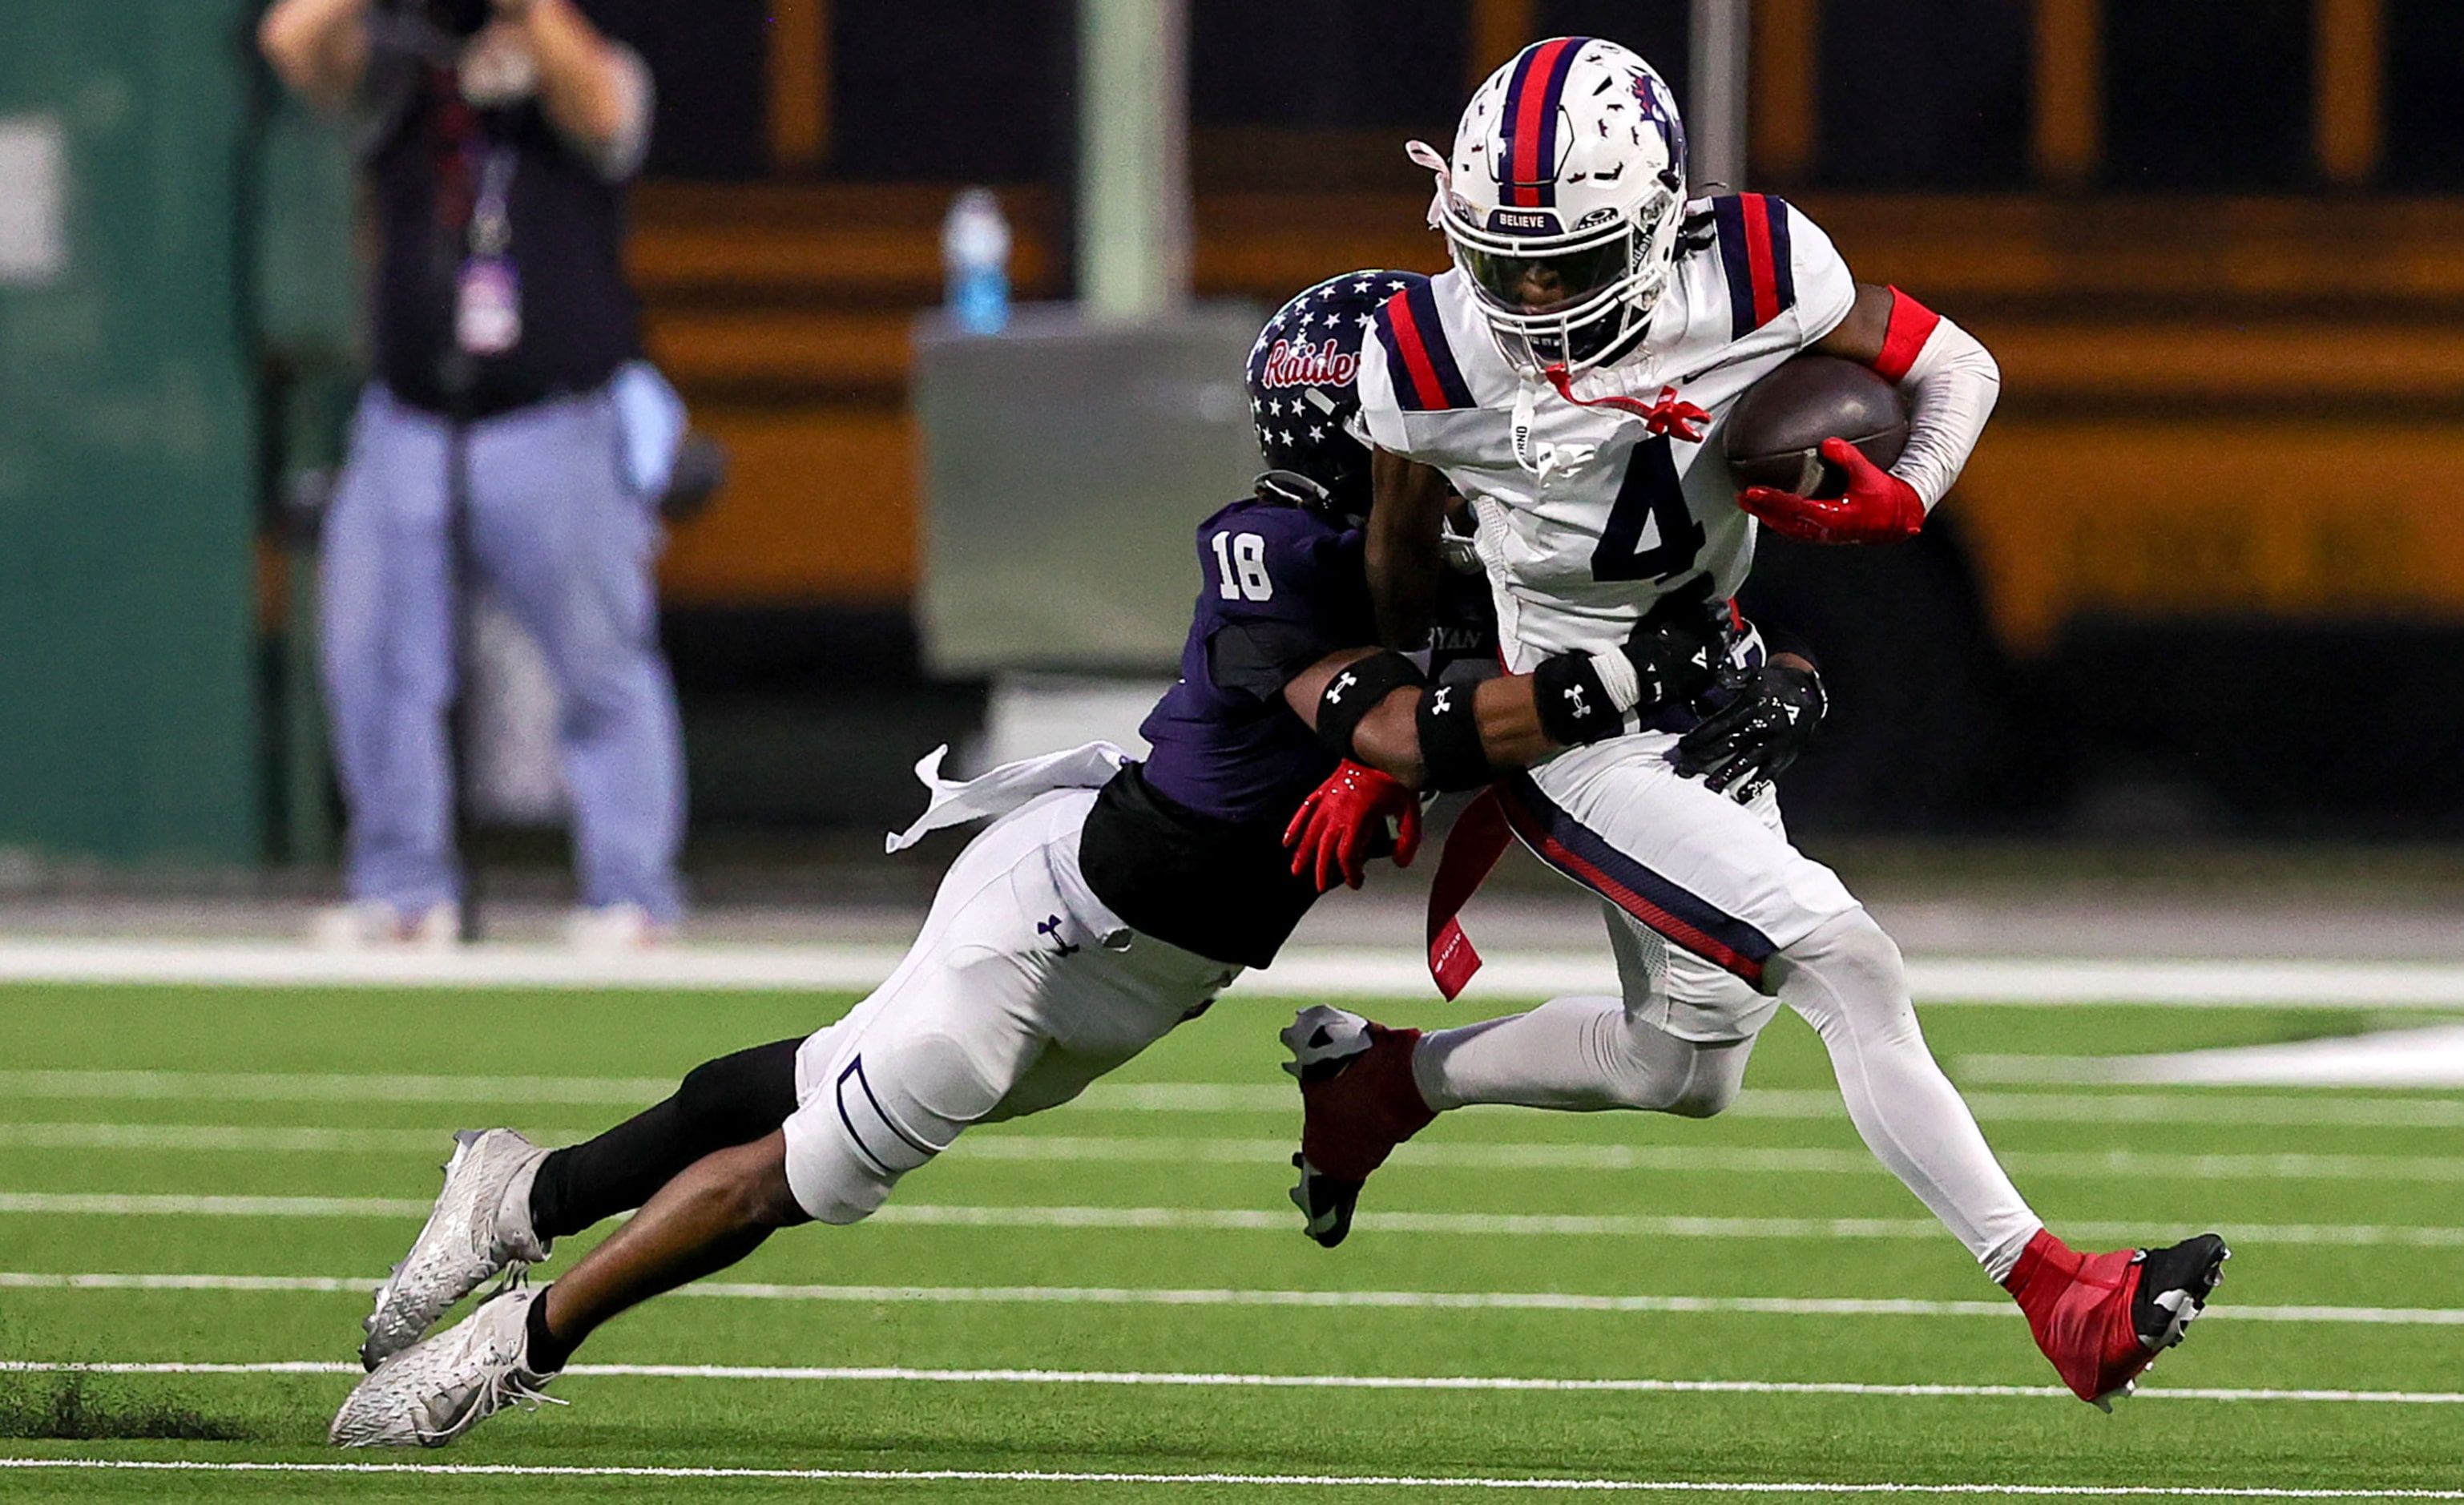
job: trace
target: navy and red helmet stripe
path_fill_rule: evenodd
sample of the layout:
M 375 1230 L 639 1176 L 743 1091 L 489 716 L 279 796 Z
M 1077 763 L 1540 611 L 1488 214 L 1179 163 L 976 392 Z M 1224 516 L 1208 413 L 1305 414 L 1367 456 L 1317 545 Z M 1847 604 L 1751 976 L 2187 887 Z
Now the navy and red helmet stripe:
M 1526 774 L 1516 773 L 1498 785 L 1502 806 L 1514 831 L 1544 860 L 1612 901 L 1662 937 L 1758 987 L 1767 964 L 1778 946 L 1749 922 L 1732 916 L 1617 849 L 1547 798 Z
M 1538 43 L 1523 52 L 1508 81 L 1501 121 L 1502 147 L 1498 166 L 1505 208 L 1554 208 L 1562 96 L 1567 77 L 1580 51 L 1592 41 L 1587 37 L 1563 37 Z
M 1476 404 L 1441 327 L 1435 295 L 1428 281 L 1421 279 L 1385 300 L 1375 315 L 1375 328 L 1386 352 L 1390 379 L 1399 408 L 1409 412 L 1473 408 Z
M 1769 323 L 1795 304 L 1795 298 L 1787 203 L 1776 196 L 1747 193 L 1714 198 L 1711 206 L 1731 310 L 1731 338 L 1739 338 Z

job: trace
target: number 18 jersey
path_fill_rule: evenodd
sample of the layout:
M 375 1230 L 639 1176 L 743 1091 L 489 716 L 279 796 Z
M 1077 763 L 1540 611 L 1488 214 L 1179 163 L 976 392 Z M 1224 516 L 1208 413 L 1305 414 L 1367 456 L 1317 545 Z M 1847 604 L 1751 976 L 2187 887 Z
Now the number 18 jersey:
M 1657 600 L 1675 592 L 1730 598 L 1749 572 L 1757 523 L 1735 505 L 1735 482 L 1720 452 L 1724 422 L 1748 387 L 1839 324 L 1855 300 L 1852 276 L 1825 234 L 1803 214 L 1774 196 L 1743 194 L 1692 203 L 1679 257 L 1637 351 L 1573 381 L 1574 398 L 1626 397 L 1654 404 L 1665 389 L 1708 414 L 1698 440 L 1651 432 L 1643 418 L 1613 408 L 1584 407 L 1507 362 L 1460 272 L 1449 272 L 1396 295 L 1373 315 L 1358 379 L 1364 427 L 1375 447 L 1437 468 L 1472 505 L 1480 521 L 1478 546 L 1496 600 L 1500 644 L 1509 670 L 1527 673 L 1552 652 L 1614 648 Z
M 1266 966 L 1316 896 L 1315 884 L 1294 876 L 1281 835 L 1301 802 L 1337 763 L 1283 697 L 1291 675 L 1331 652 L 1374 639 L 1358 531 L 1285 503 L 1250 498 L 1226 507 L 1202 522 L 1196 537 L 1200 583 L 1177 681 L 1140 727 L 1152 752 L 1106 785 L 1088 815 L 1079 850 L 1080 869 L 1096 896 L 1133 928 L 1203 956 L 1243 966 Z

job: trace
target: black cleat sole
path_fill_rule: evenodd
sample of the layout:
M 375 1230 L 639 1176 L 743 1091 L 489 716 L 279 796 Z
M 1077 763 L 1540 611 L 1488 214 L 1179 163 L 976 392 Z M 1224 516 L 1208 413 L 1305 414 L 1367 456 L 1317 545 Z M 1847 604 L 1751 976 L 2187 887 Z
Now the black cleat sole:
M 1333 1249 L 1347 1238 L 1365 1182 L 1337 1179 L 1313 1170 L 1301 1154 L 1294 1154 L 1290 1162 L 1300 1172 L 1300 1182 L 1289 1191 L 1290 1200 L 1305 1216 L 1305 1232 L 1322 1248 Z
M 2202 1313 L 2209 1296 L 2223 1278 L 2222 1266 L 2232 1253 L 2220 1234 L 2207 1233 L 2169 1247 L 2145 1250 L 2140 1255 L 2141 1281 L 2133 1302 L 2133 1324 L 2142 1343 L 2153 1353 L 2168 1349 L 2182 1341 L 2190 1321 Z

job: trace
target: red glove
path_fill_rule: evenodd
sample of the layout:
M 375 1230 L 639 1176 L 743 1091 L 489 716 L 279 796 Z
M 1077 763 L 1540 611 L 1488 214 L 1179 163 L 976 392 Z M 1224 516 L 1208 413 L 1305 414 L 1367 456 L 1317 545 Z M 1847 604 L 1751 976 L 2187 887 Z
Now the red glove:
M 1394 858 L 1398 867 L 1410 866 L 1421 836 L 1419 796 L 1410 787 L 1374 768 L 1347 760 L 1301 803 L 1283 838 L 1293 852 L 1291 871 L 1295 877 L 1314 877 L 1319 893 L 1331 890 L 1338 874 L 1354 890 L 1362 886 L 1373 839 L 1385 833 L 1387 819 L 1394 820 Z
M 1821 444 L 1820 456 L 1849 473 L 1849 484 L 1844 496 L 1832 498 L 1808 498 L 1771 487 L 1750 487 L 1738 496 L 1739 506 L 1783 537 L 1813 543 L 1872 543 L 1897 542 L 1916 535 L 1925 523 L 1926 511 L 1913 486 L 1875 465 L 1846 440 L 1834 437 Z

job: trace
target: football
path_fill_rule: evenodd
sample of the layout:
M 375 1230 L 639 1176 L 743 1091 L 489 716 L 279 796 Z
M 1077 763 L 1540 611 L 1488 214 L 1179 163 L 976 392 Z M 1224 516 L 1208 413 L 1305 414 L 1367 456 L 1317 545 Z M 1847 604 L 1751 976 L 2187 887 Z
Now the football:
M 1819 455 L 1819 445 L 1830 436 L 1847 439 L 1874 463 L 1886 468 L 1899 458 L 1908 432 L 1908 412 L 1896 387 L 1862 364 L 1834 356 L 1805 353 L 1787 362 L 1746 392 L 1724 429 L 1724 452 L 1740 487 L 1769 486 L 1811 497 L 1837 496 L 1845 490 L 1846 476 Z

